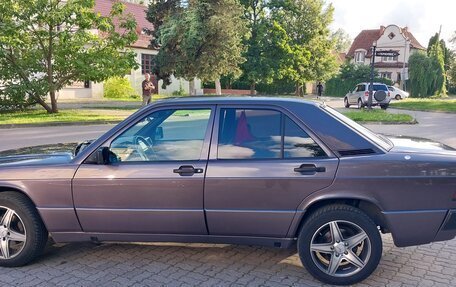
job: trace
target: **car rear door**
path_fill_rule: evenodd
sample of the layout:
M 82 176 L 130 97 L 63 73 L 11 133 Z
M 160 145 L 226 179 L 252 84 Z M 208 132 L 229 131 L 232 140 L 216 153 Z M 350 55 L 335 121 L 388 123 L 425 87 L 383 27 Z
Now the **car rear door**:
M 203 187 L 214 114 L 214 106 L 197 106 L 170 108 L 164 107 L 153 111 L 148 115 L 130 126 L 103 144 L 121 160 L 110 164 L 82 164 L 75 175 L 73 182 L 73 191 L 75 208 L 82 227 L 85 232 L 102 233 L 178 234 L 207 234 L 203 208 Z
M 313 139 L 303 126 L 295 117 L 275 107 L 243 106 L 218 106 L 206 176 L 204 201 L 208 228 L 211 235 L 285 237 L 299 205 L 306 196 L 330 185 L 333 181 L 339 161 L 317 139 Z

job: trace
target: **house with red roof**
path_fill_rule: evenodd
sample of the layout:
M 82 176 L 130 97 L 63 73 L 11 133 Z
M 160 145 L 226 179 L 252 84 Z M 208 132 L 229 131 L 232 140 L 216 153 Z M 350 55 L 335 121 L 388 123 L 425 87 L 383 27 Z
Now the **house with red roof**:
M 372 58 L 372 48 L 375 44 L 377 51 L 386 50 L 393 50 L 400 54 L 395 57 L 375 57 L 374 67 L 377 69 L 381 77 L 391 79 L 397 85 L 402 85 L 404 79 L 408 79 L 408 62 L 410 55 L 421 50 L 426 50 L 426 48 L 420 44 L 406 26 L 402 28 L 396 25 L 390 25 L 388 26 L 382 26 L 378 29 L 366 30 L 362 30 L 354 40 L 346 56 L 352 63 L 370 65 Z
M 141 95 L 141 84 L 144 79 L 144 73 L 152 73 L 152 62 L 154 57 L 159 51 L 150 47 L 151 36 L 143 32 L 147 29 L 152 30 L 153 26 L 146 18 L 147 5 L 148 1 L 126 0 L 122 1 L 125 6 L 124 13 L 132 15 L 136 19 L 137 25 L 136 31 L 138 36 L 138 40 L 129 47 L 136 53 L 136 62 L 140 65 L 139 69 L 132 69 L 129 74 L 125 75 L 130 81 L 137 94 Z M 76 98 L 99 98 L 103 97 L 103 83 L 96 83 L 88 81 L 84 82 L 77 82 L 70 86 L 66 87 L 59 92 L 59 98 L 73 99 Z M 185 92 L 189 92 L 189 82 L 183 79 L 177 79 L 171 76 L 171 83 L 163 90 L 161 80 L 157 81 L 152 74 L 152 79 L 155 83 L 156 90 L 155 93 L 169 95 L 176 91 L 183 89 Z M 115 1 L 116 0 L 95 0 L 95 5 L 94 10 L 104 16 L 108 16 Z M 195 79 L 195 93 L 202 94 L 201 84 L 200 80 Z

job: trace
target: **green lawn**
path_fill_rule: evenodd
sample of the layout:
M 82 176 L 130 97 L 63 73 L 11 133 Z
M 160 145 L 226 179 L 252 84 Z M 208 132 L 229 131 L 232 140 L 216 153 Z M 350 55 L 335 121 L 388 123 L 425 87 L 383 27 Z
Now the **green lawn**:
M 368 110 L 364 109 L 364 110 L 351 111 L 342 113 L 346 116 L 355 121 L 365 123 L 371 122 L 394 123 L 414 123 L 415 119 L 411 116 L 407 114 L 396 114 L 390 113 L 386 111 L 377 109 Z
M 36 125 L 63 123 L 83 123 L 85 122 L 98 123 L 117 121 L 121 121 L 138 109 L 132 108 L 113 108 L 112 109 L 102 108 L 60 110 L 59 114 L 48 114 L 43 110 L 34 110 L 22 112 L 6 113 L 0 113 L 0 126 L 5 125 L 38 124 Z M 404 114 L 393 114 L 380 110 L 375 109 L 370 111 L 364 110 L 360 111 L 356 110 L 343 113 L 353 120 L 365 123 L 372 122 L 397 123 L 413 123 L 414 120 L 412 116 Z M 184 111 L 175 113 L 175 116 L 198 116 L 203 115 L 207 112 L 201 111 Z
M 426 111 L 431 111 L 452 112 L 456 112 L 456 99 L 406 99 L 404 100 L 391 102 L 391 107 L 396 108 L 411 110 Z
M 56 114 L 47 114 L 47 112 L 43 110 L 31 110 L 31 111 L 8 113 L 0 113 L 0 125 L 23 124 L 36 124 L 59 123 L 84 122 L 97 122 L 120 121 L 124 119 L 129 113 L 120 113 L 115 111 L 103 110 L 62 110 Z

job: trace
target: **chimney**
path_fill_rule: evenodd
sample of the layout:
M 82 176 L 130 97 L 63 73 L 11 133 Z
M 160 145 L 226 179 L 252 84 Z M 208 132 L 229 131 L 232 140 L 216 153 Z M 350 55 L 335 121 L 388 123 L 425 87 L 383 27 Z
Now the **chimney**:
M 384 32 L 386 28 L 385 26 L 381 25 L 380 27 L 379 36 L 381 36 Z

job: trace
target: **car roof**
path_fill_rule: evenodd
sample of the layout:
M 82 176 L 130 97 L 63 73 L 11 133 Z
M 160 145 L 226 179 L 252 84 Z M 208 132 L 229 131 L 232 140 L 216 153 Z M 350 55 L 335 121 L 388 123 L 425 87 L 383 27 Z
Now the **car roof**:
M 372 84 L 377 85 L 385 85 L 386 87 L 386 84 L 378 82 L 375 82 Z M 370 82 L 363 82 L 361 83 L 360 83 L 357 85 L 362 84 L 370 84 Z
M 323 102 L 317 102 L 306 100 L 300 98 L 284 97 L 278 97 L 270 96 L 272 97 L 262 96 L 233 96 L 229 95 L 223 96 L 214 96 L 210 95 L 204 96 L 198 95 L 196 96 L 172 97 L 156 101 L 154 104 L 176 103 L 177 104 L 233 104 L 237 103 L 248 104 L 265 104 L 263 105 L 271 104 L 284 106 L 297 105 L 295 104 L 304 105 L 320 106 Z

